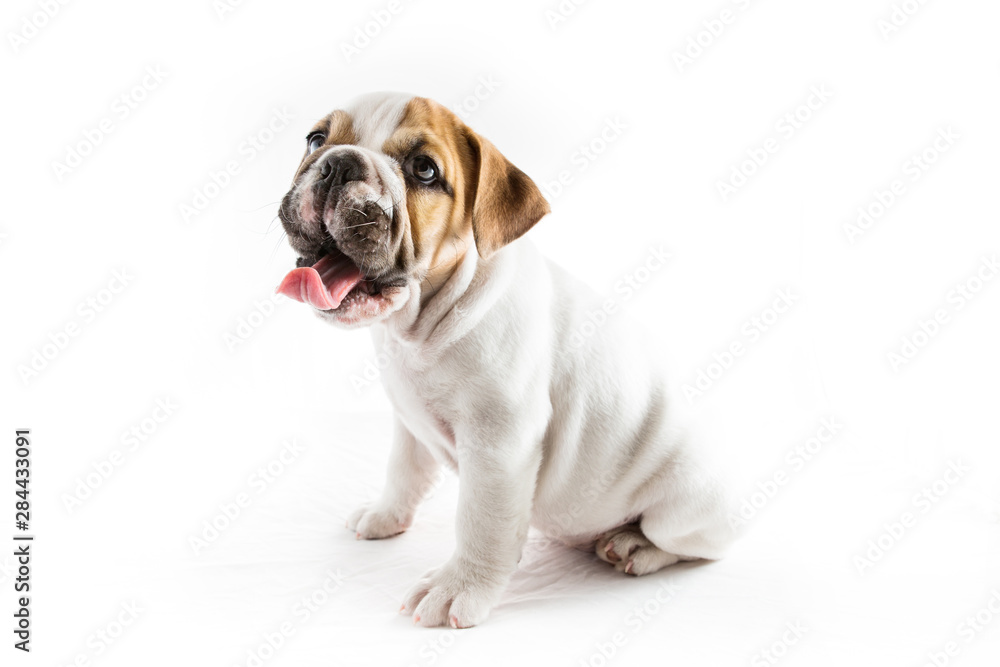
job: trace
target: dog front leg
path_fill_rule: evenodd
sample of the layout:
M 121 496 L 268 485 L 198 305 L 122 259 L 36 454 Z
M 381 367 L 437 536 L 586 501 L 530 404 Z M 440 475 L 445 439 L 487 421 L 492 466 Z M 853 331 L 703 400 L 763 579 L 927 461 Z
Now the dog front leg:
M 402 533 L 410 526 L 417 507 L 433 488 L 435 478 L 440 466 L 424 445 L 420 444 L 396 417 L 393 446 L 390 455 L 385 486 L 379 500 L 361 507 L 350 516 L 347 522 L 348 528 L 355 530 L 358 539 L 380 539 Z
M 450 560 L 438 569 L 429 571 L 407 595 L 401 612 L 413 615 L 415 623 L 425 626 L 450 625 L 456 628 L 470 627 L 484 621 L 501 596 L 517 566 L 527 535 L 537 472 L 540 461 L 539 447 L 506 447 L 502 444 L 473 441 L 464 446 L 458 442 L 459 501 L 456 522 L 456 548 Z

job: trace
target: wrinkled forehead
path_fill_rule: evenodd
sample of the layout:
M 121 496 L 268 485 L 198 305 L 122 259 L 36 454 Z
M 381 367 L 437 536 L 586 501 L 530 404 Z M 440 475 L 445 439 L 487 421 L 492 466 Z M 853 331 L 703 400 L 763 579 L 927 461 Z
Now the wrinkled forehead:
M 316 125 L 314 129 L 323 131 L 328 135 L 327 144 L 352 144 L 394 157 L 404 155 L 418 147 L 429 149 L 433 152 L 446 151 L 455 145 L 455 131 L 457 124 L 454 116 L 446 108 L 427 99 L 399 93 L 373 93 L 358 98 L 330 114 Z

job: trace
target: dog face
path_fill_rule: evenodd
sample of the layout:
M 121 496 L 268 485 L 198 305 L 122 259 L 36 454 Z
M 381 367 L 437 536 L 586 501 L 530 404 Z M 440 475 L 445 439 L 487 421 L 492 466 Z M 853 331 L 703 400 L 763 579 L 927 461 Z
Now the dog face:
M 425 301 L 447 280 L 473 244 L 483 259 L 528 231 L 550 208 L 535 184 L 489 142 L 475 133 L 444 107 L 428 99 L 392 94 L 371 94 L 319 121 L 306 138 L 307 148 L 291 188 L 283 199 L 278 213 L 292 247 L 299 255 L 296 268 L 286 276 L 277 291 L 314 307 L 321 318 L 348 328 L 382 321 L 414 299 Z

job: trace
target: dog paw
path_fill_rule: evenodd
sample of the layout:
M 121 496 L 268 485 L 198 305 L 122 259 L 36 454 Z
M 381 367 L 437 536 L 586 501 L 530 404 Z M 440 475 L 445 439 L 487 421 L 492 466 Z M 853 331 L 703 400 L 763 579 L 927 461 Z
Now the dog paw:
M 348 528 L 355 531 L 357 539 L 380 539 L 397 535 L 405 531 L 409 526 L 410 520 L 393 512 L 366 505 L 353 512 L 346 522 Z
M 450 564 L 438 569 L 429 571 L 408 593 L 399 612 L 412 616 L 415 624 L 427 627 L 446 625 L 459 629 L 471 627 L 484 621 L 502 593 L 504 586 L 477 576 L 465 569 Z
M 678 562 L 678 556 L 659 549 L 644 535 L 636 523 L 619 527 L 600 536 L 595 545 L 595 551 L 599 558 L 615 566 L 617 571 L 637 576 L 651 573 Z

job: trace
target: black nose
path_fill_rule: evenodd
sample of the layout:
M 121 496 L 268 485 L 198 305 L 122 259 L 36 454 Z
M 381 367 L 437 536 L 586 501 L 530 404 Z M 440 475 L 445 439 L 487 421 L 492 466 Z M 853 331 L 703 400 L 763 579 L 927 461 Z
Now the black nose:
M 330 186 L 341 186 L 351 181 L 364 180 L 364 167 L 359 156 L 353 153 L 346 153 L 341 155 L 331 156 L 320 166 L 320 177 L 324 180 L 328 181 Z

